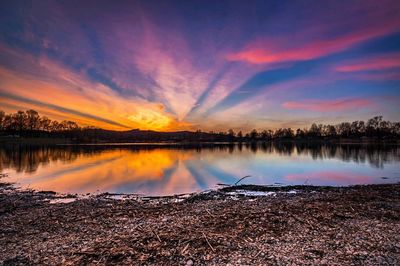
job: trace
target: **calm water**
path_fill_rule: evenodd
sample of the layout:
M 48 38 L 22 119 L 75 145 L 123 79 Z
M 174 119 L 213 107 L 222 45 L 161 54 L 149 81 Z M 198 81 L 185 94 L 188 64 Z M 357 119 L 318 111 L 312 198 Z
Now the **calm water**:
M 333 145 L 268 145 L 218 145 L 211 147 L 177 147 L 155 145 L 149 146 L 142 145 L 138 146 L 128 145 L 36 147 L 16 146 L 0 146 L 0 171 L 9 175 L 2 179 L 7 182 L 15 182 L 21 187 L 42 190 L 51 190 L 64 193 L 87 193 L 100 192 L 123 193 L 135 193 L 149 195 L 167 195 L 200 191 L 216 187 L 218 183 L 233 184 L 241 177 L 249 175 L 242 183 L 261 184 L 272 184 L 277 183 L 289 185 L 298 184 L 327 185 L 344 185 L 400 182 L 400 146 Z

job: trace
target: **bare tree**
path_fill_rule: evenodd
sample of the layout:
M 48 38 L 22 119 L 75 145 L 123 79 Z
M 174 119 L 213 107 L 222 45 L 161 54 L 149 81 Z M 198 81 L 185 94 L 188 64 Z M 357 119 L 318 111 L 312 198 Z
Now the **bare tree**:
M 1 110 L 0 111 L 0 130 L 3 130 L 4 128 L 4 124 L 5 112 Z
M 37 111 L 33 110 L 27 110 L 26 113 L 26 129 L 31 130 L 37 130 L 39 129 L 39 125 L 40 117 Z

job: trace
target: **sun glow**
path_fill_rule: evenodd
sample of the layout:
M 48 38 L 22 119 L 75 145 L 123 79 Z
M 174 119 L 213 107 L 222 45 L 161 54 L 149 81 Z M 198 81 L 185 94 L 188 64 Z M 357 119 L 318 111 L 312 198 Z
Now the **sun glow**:
M 150 129 L 161 130 L 159 129 L 167 128 L 171 121 L 172 120 L 168 117 L 155 111 L 151 110 L 138 110 L 136 113 L 129 116 L 128 119 L 136 123 L 144 126 L 145 128 Z

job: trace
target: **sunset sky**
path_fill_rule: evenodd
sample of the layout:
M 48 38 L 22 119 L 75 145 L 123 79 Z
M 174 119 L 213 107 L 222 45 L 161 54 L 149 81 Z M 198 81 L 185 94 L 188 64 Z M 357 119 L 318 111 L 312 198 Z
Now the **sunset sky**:
M 169 131 L 182 130 L 242 130 L 287 127 L 295 128 L 308 126 L 312 123 L 335 123 L 343 121 L 364 120 L 376 115 L 383 115 L 385 119 L 398 121 L 400 116 L 400 1 L 373 0 L 351 1 L 86 1 L 29 1 L 3 0 L 0 4 L 0 109 L 6 112 L 33 109 L 53 119 L 78 121 L 81 125 L 92 125 L 109 129 L 124 130 L 135 128 Z

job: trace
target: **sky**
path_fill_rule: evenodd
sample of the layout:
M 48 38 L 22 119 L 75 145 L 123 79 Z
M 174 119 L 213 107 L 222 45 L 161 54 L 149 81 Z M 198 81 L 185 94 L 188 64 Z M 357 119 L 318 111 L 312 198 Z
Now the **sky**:
M 400 112 L 400 1 L 341 1 L 120 1 L 45 1 L 2 0 L 0 4 L 0 109 L 6 112 L 31 109 L 56 120 L 73 120 L 84 126 L 89 125 L 115 130 L 146 129 L 165 131 L 191 130 L 220 131 L 229 129 L 240 130 L 308 127 L 311 123 L 337 123 L 343 121 L 364 120 L 377 115 L 383 115 L 384 119 L 398 121 Z

